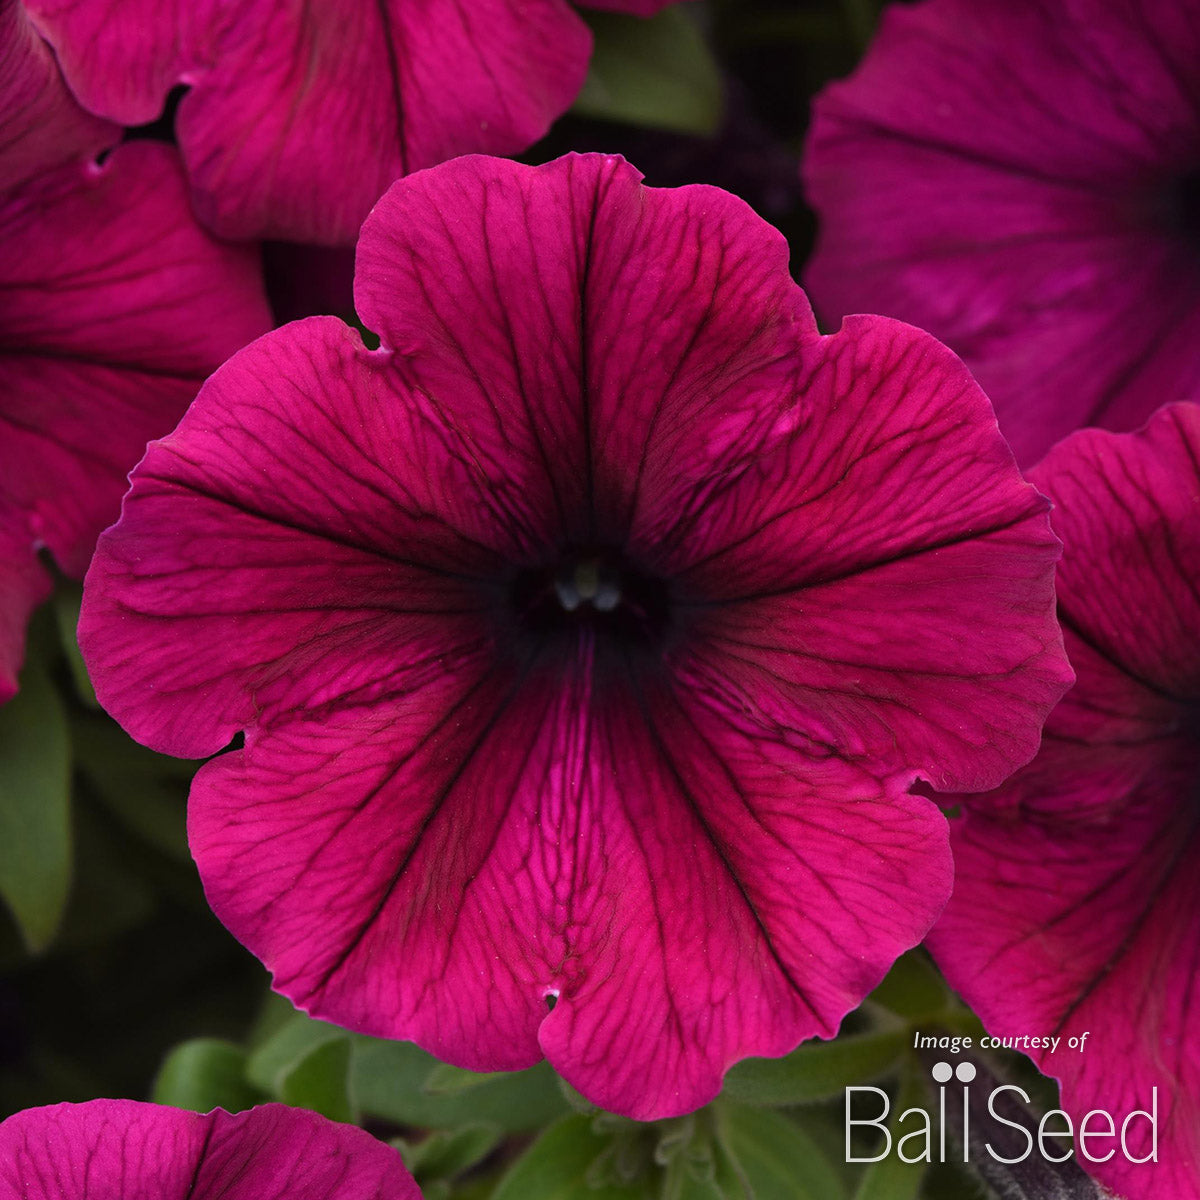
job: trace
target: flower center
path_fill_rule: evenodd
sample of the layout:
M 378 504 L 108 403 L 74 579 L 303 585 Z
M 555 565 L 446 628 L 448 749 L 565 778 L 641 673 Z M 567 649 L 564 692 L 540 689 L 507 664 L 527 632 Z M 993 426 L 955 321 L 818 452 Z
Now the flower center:
M 1174 217 L 1182 231 L 1195 241 L 1200 242 L 1200 171 L 1194 171 L 1183 176 L 1176 186 L 1174 201 Z
M 565 554 L 560 560 L 543 567 L 527 568 L 517 573 L 510 590 L 510 603 L 522 629 L 541 636 L 591 627 L 600 635 L 631 643 L 659 642 L 670 622 L 670 601 L 667 583 L 636 568 L 619 553 L 605 550 L 585 550 Z

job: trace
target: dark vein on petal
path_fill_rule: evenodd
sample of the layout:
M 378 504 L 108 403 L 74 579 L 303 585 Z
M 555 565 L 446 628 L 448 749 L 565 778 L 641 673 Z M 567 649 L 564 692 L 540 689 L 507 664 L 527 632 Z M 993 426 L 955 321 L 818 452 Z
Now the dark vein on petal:
M 395 43 L 399 38 L 387 6 L 388 0 L 376 0 L 376 8 L 382 30 L 383 40 L 391 83 L 396 112 L 396 131 L 402 176 L 409 171 L 409 157 L 405 126 L 405 107 L 403 98 L 399 57 Z
M 321 973 L 311 990 L 314 994 L 327 988 L 334 975 L 343 968 L 383 911 L 423 842 L 425 836 L 449 797 L 480 749 L 500 722 L 509 712 L 515 699 L 523 687 L 536 660 L 531 657 L 468 747 L 448 779 L 436 794 L 428 812 L 415 833 L 411 844 L 385 886 L 379 900 L 347 945 Z M 367 797 L 367 804 L 393 781 L 411 754 L 396 764 L 388 775 Z M 454 708 L 459 709 L 496 674 L 494 670 L 482 678 Z
M 938 541 L 899 550 L 894 553 L 838 573 L 799 580 L 786 586 L 707 601 L 679 601 L 681 607 L 697 608 L 718 607 L 786 595 L 799 591 L 832 585 L 896 563 L 1008 531 L 1037 516 L 1038 512 L 1032 509 L 984 529 L 972 529 Z M 680 572 L 681 576 L 690 573 L 698 566 L 719 557 L 761 534 L 766 526 L 778 518 L 772 520 L 743 537 L 698 560 Z
M 637 687 L 636 683 L 632 689 L 650 737 L 687 805 L 690 812 L 721 862 L 742 899 L 763 940 L 765 946 L 783 977 L 814 1018 L 824 1026 L 823 1021 L 813 1006 L 800 982 L 795 979 L 776 947 L 771 934 L 730 859 L 723 841 L 709 823 L 703 812 L 701 804 L 686 782 L 652 714 L 644 689 Z M 670 693 L 678 708 L 679 702 L 672 689 Z
M 215 1115 L 209 1117 L 203 1140 L 199 1149 L 194 1169 L 186 1192 L 182 1200 L 193 1200 L 202 1168 L 204 1164 L 215 1132 Z
M 153 481 L 168 488 L 186 491 L 218 505 L 229 508 L 246 516 L 309 537 L 416 570 L 446 578 L 477 583 L 481 577 L 447 570 L 428 563 L 405 558 L 387 551 L 380 547 L 365 544 L 352 538 L 342 537 L 330 530 L 307 526 L 292 518 L 279 514 L 271 514 L 251 506 L 239 499 L 223 496 L 195 482 L 160 476 L 147 471 L 141 471 L 138 479 Z
M 1188 704 L 1188 698 L 1177 695 L 1158 685 L 1138 673 L 1095 639 L 1083 627 L 1060 603 L 1057 614 L 1059 622 L 1064 631 L 1071 634 L 1106 663 L 1136 684 L 1157 696 L 1176 704 Z
M 1053 1028 L 1052 1035 L 1059 1034 L 1074 1014 L 1089 998 L 1129 952 L 1157 904 L 1171 882 L 1181 861 L 1192 848 L 1193 841 L 1200 826 L 1200 810 L 1191 817 L 1186 832 L 1173 852 L 1150 893 L 1116 949 L 1086 983 Z M 1086 899 L 1093 899 L 1107 889 L 1110 879 Z M 1058 914 L 1050 924 L 1057 923 L 1066 914 Z M 1083 906 L 1084 901 L 1072 908 Z

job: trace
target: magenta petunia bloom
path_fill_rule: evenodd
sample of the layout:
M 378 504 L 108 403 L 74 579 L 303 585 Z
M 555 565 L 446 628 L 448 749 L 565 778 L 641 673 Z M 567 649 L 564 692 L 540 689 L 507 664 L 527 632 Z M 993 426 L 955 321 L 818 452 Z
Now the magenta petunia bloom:
M 420 1200 L 420 1192 L 395 1151 L 358 1128 L 334 1123 L 312 1112 L 271 1103 L 236 1115 L 218 1109 L 205 1115 L 147 1103 L 124 1100 L 97 1100 L 80 1104 L 64 1104 L 22 1111 L 0 1123 L 0 1200 Z
M 1123 431 L 1138 428 L 1161 403 L 1200 395 L 1200 6 L 1194 0 L 928 0 L 889 8 L 865 61 L 850 79 L 829 88 L 817 102 L 804 173 L 821 221 L 817 251 L 805 277 L 819 314 L 833 320 L 854 311 L 885 312 L 929 329 L 963 357 L 993 402 L 1019 462 L 1034 463 L 1056 440 L 1087 424 Z
M 203 379 L 229 354 L 270 327 L 256 250 L 219 244 L 195 224 L 176 153 L 163 146 L 139 144 L 119 148 L 99 167 L 94 156 L 118 139 L 119 129 L 86 114 L 69 95 L 48 48 L 34 32 L 17 0 L 0 0 L 0 601 L 0 703 L 14 693 L 29 610 L 48 593 L 51 579 L 35 557 L 44 548 L 68 574 L 83 577 L 97 533 L 116 518 L 128 471 L 143 454 L 146 442 L 173 427 Z
M 467 152 L 514 153 L 535 142 L 570 104 L 585 81 L 592 35 L 567 0 L 310 0 L 302 5 L 278 0 L 123 0 L 117 5 L 80 0 L 23 0 L 38 28 L 54 47 L 73 90 L 87 109 L 125 124 L 147 123 L 162 114 L 171 88 L 188 86 L 178 110 L 176 128 L 200 217 L 223 237 L 267 237 L 328 244 L 351 243 L 375 201 L 397 177 Z M 670 0 L 598 0 L 595 6 L 650 16 Z
M 29 22 L 20 0 L 0 0 L 0 195 L 49 168 L 74 159 L 91 156 L 118 141 L 118 128 L 84 111 L 66 88 L 53 54 Z
M 945 822 L 933 803 L 907 791 L 918 774 L 940 787 L 989 788 L 1034 754 L 1042 720 L 1069 680 L 1052 611 L 1053 539 L 1043 499 L 1021 481 L 983 395 L 957 360 L 926 334 L 886 319 L 861 318 L 823 339 L 788 272 L 785 240 L 736 198 L 711 187 L 653 190 L 620 158 L 572 156 L 538 168 L 465 157 L 395 184 L 368 219 L 357 251 L 356 308 L 383 343 L 372 353 L 337 319 L 313 318 L 262 338 L 215 374 L 175 433 L 151 448 L 86 581 L 81 638 L 101 700 L 137 738 L 172 755 L 212 755 L 243 729 L 246 744 L 201 769 L 190 797 L 190 841 L 215 912 L 273 970 L 276 987 L 308 1011 L 365 1032 L 413 1039 L 447 1060 L 478 1069 L 523 1068 L 545 1055 L 572 1084 L 604 1107 L 643 1118 L 683 1112 L 712 1098 L 729 1063 L 746 1054 L 778 1055 L 837 1024 L 940 913 L 951 881 Z
M 1078 1121 L 1095 1108 L 1123 1117 L 1134 1109 L 1147 1110 L 1158 1087 L 1158 1163 L 1133 1165 L 1112 1139 L 1090 1142 L 1095 1158 L 1116 1149 L 1109 1163 L 1082 1163 L 1129 1200 L 1180 1200 L 1200 1196 L 1200 1035 L 1193 1027 L 1195 994 L 1200 993 L 1200 494 L 1200 406 L 1180 405 L 1166 408 L 1138 435 L 1080 432 L 1053 451 L 1031 479 L 1055 501 L 1054 525 L 1065 544 L 1058 585 L 1060 616 L 1078 683 L 1051 715 L 1038 757 L 997 792 L 965 799 L 966 818 L 953 824 L 957 879 L 954 896 L 929 942 L 947 976 L 995 1035 L 1056 1034 L 1063 1039 L 1057 1051 L 1032 1054 L 1042 1070 L 1061 1080 L 1064 1106 Z M 1137 1158 L 1150 1154 L 1148 1121 L 1130 1125 L 1129 1148 Z M 1089 1034 L 1082 1051 L 1068 1047 L 1068 1038 Z M 1105 1129 L 1103 1118 L 1092 1118 L 1091 1130 Z

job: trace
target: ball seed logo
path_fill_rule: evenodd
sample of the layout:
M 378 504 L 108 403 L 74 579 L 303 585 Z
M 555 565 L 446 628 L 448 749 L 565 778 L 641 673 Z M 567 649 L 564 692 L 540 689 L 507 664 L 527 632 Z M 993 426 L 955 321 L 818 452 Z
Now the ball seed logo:
M 1133 1164 L 1158 1162 L 1158 1087 L 1153 1087 L 1148 1108 L 1131 1110 L 1119 1124 L 1115 1115 L 1099 1108 L 1086 1113 L 1076 1128 L 1068 1112 L 1054 1108 L 1037 1119 L 1031 1107 L 1025 1109 L 1026 1120 L 1013 1120 L 1015 1099 L 1030 1107 L 1032 1098 L 1016 1084 L 997 1084 L 988 1095 L 985 1114 L 992 1123 L 1020 1135 L 1024 1149 L 1015 1154 L 1007 1153 L 973 1131 L 971 1083 L 977 1078 L 977 1068 L 971 1061 L 962 1061 L 955 1067 L 941 1060 L 931 1067 L 931 1077 L 937 1086 L 937 1114 L 920 1107 L 908 1107 L 888 1126 L 892 1100 L 886 1091 L 876 1086 L 854 1086 L 845 1088 L 845 1142 L 847 1163 L 875 1163 L 893 1154 L 906 1163 L 947 1161 L 947 1086 L 953 1079 L 962 1085 L 960 1102 L 956 1096 L 948 1102 L 961 1105 L 961 1121 L 953 1114 L 953 1138 L 962 1146 L 962 1161 L 969 1162 L 972 1149 L 982 1141 L 983 1150 L 998 1162 L 1009 1165 L 1023 1162 L 1036 1152 L 1049 1163 L 1064 1163 L 1074 1155 L 1073 1138 L 1083 1159 L 1094 1164 L 1107 1162 L 1119 1154 Z M 855 1155 L 851 1137 L 854 1129 L 876 1128 L 883 1137 L 883 1149 L 875 1155 Z M 882 1105 L 882 1111 L 870 1117 L 852 1115 L 857 1094 L 874 1095 Z M 1148 1132 L 1149 1138 L 1139 1141 L 1138 1134 Z

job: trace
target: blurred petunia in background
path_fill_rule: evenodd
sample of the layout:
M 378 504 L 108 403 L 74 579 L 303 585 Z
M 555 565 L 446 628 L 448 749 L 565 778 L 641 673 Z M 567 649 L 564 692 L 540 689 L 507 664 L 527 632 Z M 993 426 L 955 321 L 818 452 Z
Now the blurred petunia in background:
M 256 247 L 223 245 L 201 228 L 192 215 L 177 152 L 164 145 L 121 146 L 97 164 L 96 156 L 116 143 L 120 131 L 87 115 L 70 99 L 47 49 L 27 23 L 18 0 L 0 0 L 0 145 L 0 235 L 4 248 L 0 261 L 0 542 L 6 550 L 0 568 L 0 702 L 14 692 L 29 611 L 50 592 L 51 575 L 36 557 L 44 549 L 65 574 L 82 579 L 99 532 L 116 518 L 128 473 L 151 439 L 171 430 L 206 376 L 235 350 L 271 326 Z
M 114 6 L 86 0 L 22 0 L 33 22 L 54 48 L 75 95 L 91 111 L 129 126 L 152 122 L 163 112 L 172 88 L 185 87 L 175 126 L 198 212 L 222 237 L 273 238 L 325 244 L 351 243 L 372 205 L 396 177 L 466 152 L 517 153 L 539 138 L 574 99 L 584 82 L 592 41 L 588 28 L 566 0 L 316 0 L 300 5 L 282 0 L 126 0 Z M 604 0 L 598 7 L 651 15 L 670 0 Z
M 804 276 L 820 316 L 834 322 L 847 312 L 885 312 L 930 330 L 962 356 L 990 397 L 1020 462 L 1032 464 L 1057 440 L 1082 426 L 1135 430 L 1163 403 L 1194 398 L 1200 388 L 1200 15 L 1193 0 L 1010 0 L 926 0 L 889 8 L 861 67 L 818 99 L 804 163 L 807 183 L 821 222 L 817 251 Z
M 957 882 L 953 898 L 929 942 L 947 977 L 995 1034 L 1012 1035 L 1044 1028 L 1068 1038 L 1088 1031 L 1103 1053 L 1034 1053 L 1035 1062 L 1063 1083 L 1063 1104 L 1079 1120 L 1092 1109 L 1121 1114 L 1150 1106 L 1157 1086 L 1159 1165 L 1153 1176 L 1120 1153 L 1088 1167 L 1121 1195 L 1191 1197 L 1200 1189 L 1200 1039 L 1191 1026 L 1193 996 L 1200 985 L 1200 816 L 1196 797 L 1200 772 L 1200 417 L 1200 406 L 1185 404 L 1165 409 L 1138 435 L 1081 431 L 1057 447 L 1031 477 L 1056 503 L 1052 521 L 1065 546 L 1058 582 L 1060 617 L 1078 682 L 1051 716 L 1039 756 L 995 793 L 963 799 L 964 819 L 953 824 Z M 1150 1126 L 1140 1121 L 1130 1148 L 1139 1160 L 1152 1154 Z M 1104 1156 L 1113 1144 L 1093 1142 L 1091 1153 Z

